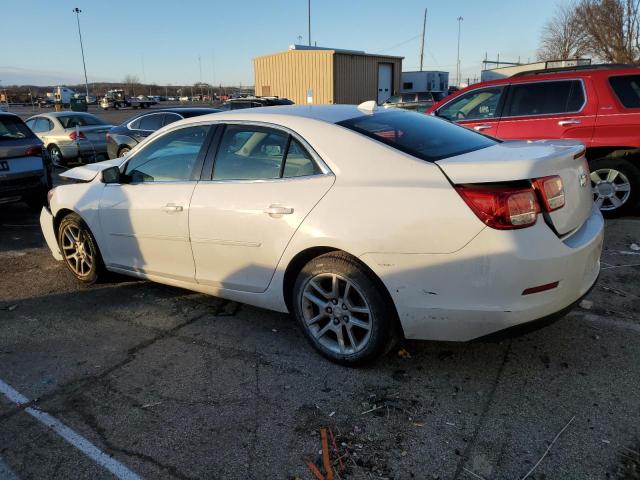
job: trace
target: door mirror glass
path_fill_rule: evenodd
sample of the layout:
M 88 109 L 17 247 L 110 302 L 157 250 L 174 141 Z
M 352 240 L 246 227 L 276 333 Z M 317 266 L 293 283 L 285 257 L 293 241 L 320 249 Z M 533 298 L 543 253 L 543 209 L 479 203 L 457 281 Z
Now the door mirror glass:
M 113 184 L 120 183 L 120 170 L 118 166 L 114 166 L 106 169 L 102 171 L 102 182 L 106 184 Z

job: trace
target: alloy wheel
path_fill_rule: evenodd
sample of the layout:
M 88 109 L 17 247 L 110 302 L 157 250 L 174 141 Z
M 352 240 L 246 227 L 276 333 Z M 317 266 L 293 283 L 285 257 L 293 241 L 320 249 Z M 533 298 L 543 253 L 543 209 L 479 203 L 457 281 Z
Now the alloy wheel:
M 77 276 L 82 277 L 86 276 L 90 273 L 95 260 L 88 241 L 88 236 L 82 229 L 75 225 L 65 225 L 61 238 L 61 245 L 65 259 L 72 270 Z
M 629 198 L 631 193 L 631 187 L 629 179 L 621 172 L 615 169 L 609 168 L 603 168 L 591 172 L 591 179 L 594 201 L 599 209 L 606 211 L 616 210 L 625 204 Z
M 372 324 L 372 316 L 370 307 L 362 293 L 355 283 L 339 275 L 331 273 L 322 273 L 311 278 L 302 289 L 301 307 L 304 323 L 315 340 L 324 347 L 338 354 L 354 354 L 364 349 L 367 345 L 371 334 Z
M 60 166 L 62 165 L 62 156 L 61 151 L 56 147 L 54 147 L 50 149 L 50 154 L 53 165 Z

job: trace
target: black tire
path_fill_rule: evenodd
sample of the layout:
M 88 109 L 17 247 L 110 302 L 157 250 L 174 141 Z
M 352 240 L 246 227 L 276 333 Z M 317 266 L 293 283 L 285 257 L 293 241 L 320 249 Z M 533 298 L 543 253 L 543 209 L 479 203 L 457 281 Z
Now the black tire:
M 57 238 L 64 259 L 64 263 L 74 276 L 81 282 L 87 284 L 93 284 L 105 275 L 106 271 L 104 265 L 97 243 L 94 237 L 86 224 L 78 214 L 70 213 L 63 218 L 58 227 Z M 66 245 L 73 243 L 70 237 L 66 237 L 66 233 L 67 229 L 71 229 L 69 235 L 78 239 L 83 244 L 82 251 L 89 254 L 91 260 L 90 265 L 86 262 L 84 257 L 78 259 L 68 258 L 69 255 L 77 252 L 78 250 L 67 249 Z M 78 231 L 77 237 L 73 235 L 73 231 Z M 83 271 L 82 275 L 79 271 Z
M 127 146 L 126 146 L 119 148 L 118 155 L 116 156 L 121 157 L 130 151 L 131 151 L 131 148 Z
M 25 197 L 24 200 L 27 204 L 30 209 L 36 211 L 40 211 L 47 201 L 47 195 L 48 189 L 43 189 L 43 190 Z
M 51 159 L 51 161 L 55 166 L 62 167 L 66 166 L 66 162 L 59 147 L 55 144 L 51 144 L 48 148 L 49 155 Z
M 315 258 L 306 264 L 299 274 L 294 285 L 292 302 L 293 312 L 300 326 L 311 345 L 322 355 L 333 362 L 347 366 L 359 366 L 372 361 L 390 351 L 400 338 L 400 331 L 395 312 L 388 295 L 380 281 L 354 258 L 341 252 L 332 252 Z M 344 283 L 345 287 L 337 286 L 338 294 L 335 298 L 325 289 L 329 295 L 320 294 L 319 298 L 327 301 L 324 309 L 313 302 L 308 301 L 304 296 L 312 284 L 328 281 L 334 276 Z M 364 317 L 357 317 L 346 304 L 353 304 L 353 293 L 345 295 L 346 283 L 350 284 L 349 291 L 354 292 L 363 300 L 357 308 L 370 311 Z M 327 318 L 327 322 L 317 321 L 309 327 L 304 317 L 316 317 L 322 315 Z M 361 323 L 369 324 L 369 330 L 364 330 L 355 323 L 359 318 Z M 332 333 L 333 329 L 339 329 L 344 340 L 340 346 L 337 332 Z M 328 328 L 330 329 L 319 339 L 315 336 Z M 335 313 L 324 313 L 334 304 Z M 360 328 L 360 335 L 353 333 L 354 326 Z M 355 345 L 352 340 L 360 341 L 361 345 Z M 333 336 L 335 345 L 331 346 Z M 350 327 L 348 318 L 352 318 Z M 344 300 L 351 295 L 350 299 Z
M 591 161 L 589 165 L 591 171 L 592 187 L 595 187 L 594 178 L 598 178 L 608 171 L 617 171 L 619 174 L 614 182 L 622 183 L 624 178 L 628 182 L 629 188 L 628 196 L 623 192 L 618 192 L 618 197 L 624 200 L 621 205 L 616 206 L 608 199 L 604 200 L 601 207 L 601 211 L 604 217 L 609 218 L 615 218 L 629 214 L 636 209 L 640 200 L 640 169 L 630 161 L 623 158 L 603 158 Z M 598 198 L 598 194 L 594 193 L 594 201 Z

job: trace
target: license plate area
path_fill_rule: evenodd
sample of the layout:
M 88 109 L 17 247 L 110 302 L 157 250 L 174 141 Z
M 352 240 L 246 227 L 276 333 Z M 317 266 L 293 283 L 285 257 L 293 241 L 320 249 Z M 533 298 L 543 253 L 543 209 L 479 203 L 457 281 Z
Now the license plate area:
M 5 171 L 9 171 L 9 165 L 8 161 L 0 161 L 0 172 Z

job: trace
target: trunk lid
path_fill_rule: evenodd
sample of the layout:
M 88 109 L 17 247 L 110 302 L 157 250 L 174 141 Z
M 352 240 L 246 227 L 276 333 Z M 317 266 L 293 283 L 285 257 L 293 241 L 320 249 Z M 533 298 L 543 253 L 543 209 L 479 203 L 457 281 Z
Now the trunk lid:
M 588 164 L 583 154 L 576 158 L 584 149 L 583 144 L 570 140 L 542 140 L 540 141 L 507 141 L 494 146 L 465 154 L 440 160 L 436 162 L 448 178 L 456 185 L 518 181 L 557 175 L 562 178 L 565 196 L 565 205 L 560 209 L 547 213 L 550 223 L 559 235 L 565 235 L 580 227 L 590 215 L 593 205 L 593 198 L 590 185 Z
M 100 125 L 98 126 L 85 126 L 79 127 L 79 131 L 83 132 L 86 137 L 88 141 L 95 143 L 106 143 L 106 134 L 112 127 L 112 125 Z M 71 129 L 72 131 L 75 129 Z
M 6 159 L 26 156 L 26 151 L 31 147 L 41 147 L 42 143 L 36 136 L 28 138 L 4 140 L 0 140 L 0 159 Z

